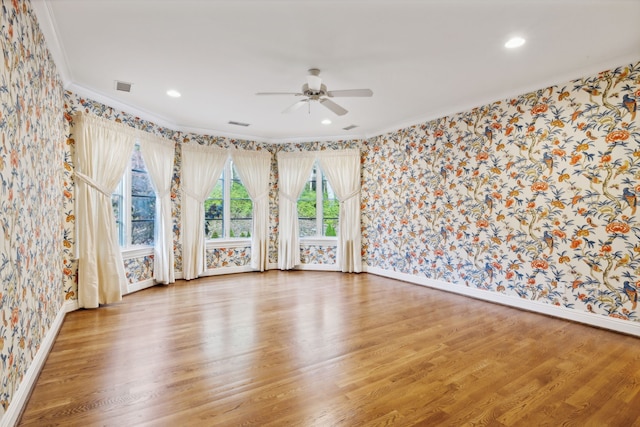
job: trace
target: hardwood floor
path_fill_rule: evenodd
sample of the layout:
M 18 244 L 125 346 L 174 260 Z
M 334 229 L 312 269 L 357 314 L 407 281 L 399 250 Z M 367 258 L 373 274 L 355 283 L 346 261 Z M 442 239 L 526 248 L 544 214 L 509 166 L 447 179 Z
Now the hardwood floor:
M 640 339 L 367 274 L 271 271 L 206 278 L 151 288 L 125 297 L 124 302 L 93 310 L 83 310 L 68 314 L 19 425 L 28 426 L 61 425 L 70 426 L 298 425 L 302 426 L 419 425 L 474 425 L 625 426 L 640 425 Z

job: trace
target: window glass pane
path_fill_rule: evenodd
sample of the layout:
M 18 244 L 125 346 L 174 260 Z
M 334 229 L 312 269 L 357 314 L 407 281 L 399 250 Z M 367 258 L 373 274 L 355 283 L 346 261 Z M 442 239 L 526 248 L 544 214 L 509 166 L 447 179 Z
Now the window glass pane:
M 148 173 L 144 170 L 136 170 L 132 169 L 131 176 L 131 192 L 132 196 L 142 196 L 155 197 L 155 193 L 150 179 Z
M 339 202 L 327 180 L 323 177 L 323 235 L 332 237 L 337 236 L 339 221 Z
M 232 164 L 231 170 L 232 174 L 230 193 L 230 224 L 229 237 L 250 237 L 252 226 L 252 212 L 253 204 L 251 199 L 236 170 L 235 165 Z
M 140 171 L 145 171 L 146 173 L 146 168 L 144 163 L 140 149 L 140 147 L 138 143 L 136 143 L 132 154 L 131 163 L 131 169 L 135 171 L 135 170 Z
M 216 184 L 209 196 L 205 201 L 204 205 L 205 213 L 205 237 L 211 239 L 224 237 L 223 222 L 224 203 L 223 199 L 224 177 L 224 173 Z
M 131 245 L 154 245 L 154 220 L 152 219 L 150 220 L 132 220 L 132 228 Z
M 130 176 L 131 184 L 131 230 L 130 245 L 153 245 L 154 239 L 154 231 L 156 207 L 156 198 L 152 183 L 146 169 L 140 150 L 139 144 L 136 144 L 133 151 L 131 161 L 131 172 Z
M 149 220 L 153 222 L 155 218 L 155 208 L 156 200 L 155 196 L 151 197 L 147 196 L 136 196 L 132 195 L 132 221 L 143 220 Z
M 297 209 L 298 207 L 298 212 L 300 235 L 302 237 L 316 236 L 317 234 L 316 216 L 317 218 L 316 197 L 316 169 L 314 166 L 310 178 L 307 182 L 298 200 Z

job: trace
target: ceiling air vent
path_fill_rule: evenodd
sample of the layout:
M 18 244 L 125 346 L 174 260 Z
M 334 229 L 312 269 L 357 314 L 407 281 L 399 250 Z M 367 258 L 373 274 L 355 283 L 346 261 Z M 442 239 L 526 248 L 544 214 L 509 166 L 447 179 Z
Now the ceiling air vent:
M 116 90 L 125 92 L 129 92 L 131 91 L 132 83 L 130 83 L 119 81 L 115 81 L 115 86 Z
M 343 128 L 343 130 L 351 130 L 359 126 L 355 125 L 351 124 L 353 125 L 349 125 L 349 126 Z
M 229 121 L 228 124 L 239 126 L 246 127 L 250 126 L 250 124 L 241 122 L 233 121 Z

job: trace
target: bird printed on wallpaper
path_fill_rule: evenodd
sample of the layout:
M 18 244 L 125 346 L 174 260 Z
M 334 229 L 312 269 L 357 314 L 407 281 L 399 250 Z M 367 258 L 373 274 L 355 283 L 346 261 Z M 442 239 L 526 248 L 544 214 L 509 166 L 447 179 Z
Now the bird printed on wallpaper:
M 614 178 L 615 178 L 622 173 L 624 173 L 628 171 L 630 167 L 630 163 L 629 160 L 625 160 L 622 165 L 618 167 L 614 176 Z
M 615 270 L 621 267 L 627 266 L 630 260 L 630 256 L 629 253 L 625 253 L 625 255 L 617 262 L 615 267 L 614 270 Z
M 543 240 L 546 245 L 550 251 L 550 254 L 553 253 L 554 239 L 553 235 L 548 231 L 545 231 L 543 235 Z
M 592 272 L 594 272 L 592 271 L 598 272 L 602 271 L 601 267 L 595 262 L 587 258 L 583 258 L 584 263 L 585 262 Z
M 489 262 L 485 263 L 485 267 L 484 269 L 486 273 L 489 278 L 489 283 L 492 283 L 493 279 L 493 268 Z
M 631 209 L 631 215 L 635 215 L 636 211 L 637 201 L 637 197 L 635 193 L 633 192 L 631 188 L 627 187 L 623 189 L 623 198 L 630 207 Z
M 441 227 L 440 232 L 441 235 L 444 243 L 446 243 L 448 234 L 447 235 L 447 230 L 443 227 Z
M 552 174 L 553 170 L 553 157 L 548 153 L 550 152 L 545 152 L 545 153 L 542 160 L 549 169 L 549 174 Z
M 585 91 L 589 94 L 590 101 L 593 103 L 594 103 L 593 96 L 598 96 L 601 94 L 597 87 L 588 87 L 583 89 Z
M 488 126 L 486 126 L 485 129 L 484 134 L 488 139 L 490 144 L 492 143 L 492 139 L 493 135 L 492 129 Z
M 631 114 L 631 121 L 634 121 L 636 116 L 637 104 L 635 99 L 627 94 L 626 93 L 623 97 L 623 105 Z
M 619 74 L 615 81 L 614 86 L 619 84 L 620 82 L 628 77 L 631 71 L 629 67 L 625 67 L 623 71 Z
M 631 282 L 627 281 L 624 281 L 624 287 L 623 289 L 625 293 L 629 298 L 630 302 L 632 302 L 632 310 L 635 310 L 637 306 L 638 296 L 637 290 L 633 285 L 632 287 Z
M 445 184 L 446 184 L 447 176 L 447 171 L 445 167 L 443 165 L 440 170 L 440 174 L 442 177 Z
M 485 203 L 487 207 L 489 210 L 489 215 L 493 214 L 492 213 L 493 205 L 493 199 L 490 195 L 486 195 L 485 198 Z

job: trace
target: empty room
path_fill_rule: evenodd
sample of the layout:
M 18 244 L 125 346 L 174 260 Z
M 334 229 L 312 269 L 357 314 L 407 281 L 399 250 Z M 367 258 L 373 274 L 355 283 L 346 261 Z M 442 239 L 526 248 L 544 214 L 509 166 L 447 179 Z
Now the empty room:
M 640 194 L 640 2 L 632 0 L 263 0 L 0 0 L 0 40 L 4 52 L 0 72 L 0 278 L 0 426 L 176 426 L 293 425 L 297 426 L 640 425 L 640 215 L 636 209 Z

